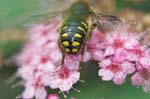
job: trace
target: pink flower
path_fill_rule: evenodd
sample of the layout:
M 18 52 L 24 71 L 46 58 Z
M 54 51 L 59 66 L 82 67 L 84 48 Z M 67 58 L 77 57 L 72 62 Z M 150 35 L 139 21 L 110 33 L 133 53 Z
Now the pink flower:
M 127 74 L 130 74 L 134 72 L 135 70 L 134 64 L 131 63 L 127 61 L 125 61 L 121 63 L 119 61 L 119 63 L 115 61 L 112 60 L 114 59 L 104 59 L 106 60 L 101 60 L 103 61 L 99 64 L 101 68 L 98 73 L 101 78 L 102 76 L 102 80 L 108 81 L 113 80 L 113 81 L 115 84 L 119 84 L 119 85 L 124 83 L 125 81 L 125 77 L 126 79 Z
M 144 91 L 144 92 L 149 93 L 150 93 L 150 61 L 149 63 L 150 55 L 149 50 L 150 49 L 146 50 L 143 56 L 138 60 L 136 65 L 137 69 L 136 73 L 131 77 L 132 84 L 135 86 L 142 86 L 142 87 Z
M 58 71 L 53 74 L 54 75 L 49 78 L 51 79 L 50 86 L 53 90 L 54 89 L 58 88 L 62 91 L 69 91 L 72 87 L 73 83 L 74 84 L 79 80 L 80 74 L 79 72 L 74 70 L 70 70 L 66 67 L 62 68 Z
M 69 99 L 77 99 L 73 97 L 72 97 Z
M 150 68 L 148 69 L 142 68 L 144 69 L 141 69 L 132 76 L 131 80 L 133 85 L 136 86 L 142 86 L 142 87 L 144 91 L 144 92 L 149 93 L 150 93 Z
M 99 31 L 98 31 L 97 27 L 96 29 L 93 30 L 95 31 L 93 31 L 90 39 L 87 43 L 86 50 L 84 54 L 84 62 L 86 62 L 90 60 L 94 60 L 99 61 L 103 58 L 104 55 L 103 54 L 101 42 L 104 40 L 104 34 Z
M 25 89 L 23 93 L 22 94 L 22 98 L 29 99 L 34 97 L 35 95 L 36 99 L 45 99 L 47 95 L 47 93 L 44 87 L 44 85 L 42 81 L 41 80 L 40 75 L 37 79 L 36 77 L 34 81 L 29 81 L 25 83 Z
M 60 99 L 58 95 L 56 94 L 52 94 L 48 95 L 48 98 L 46 99 Z
M 138 60 L 138 56 L 135 52 L 135 50 L 139 49 L 139 51 L 142 46 L 142 44 L 141 46 L 138 40 L 138 37 L 130 33 L 129 33 L 122 29 L 122 30 L 115 31 L 111 33 L 111 32 L 106 34 L 101 42 L 97 44 L 97 43 L 94 44 L 93 42 L 92 47 L 93 49 L 94 47 L 94 51 L 90 50 L 88 50 L 90 54 L 91 51 L 93 56 L 92 57 L 94 60 L 97 55 L 98 55 L 102 56 L 96 59 L 97 62 L 98 60 L 100 69 L 98 73 L 101 78 L 102 76 L 102 80 L 108 81 L 113 80 L 114 83 L 119 85 L 124 83 L 126 78 L 128 74 L 130 74 L 134 73 L 136 69 L 135 66 L 134 62 L 135 62 Z M 134 61 L 133 58 L 131 55 L 135 57 Z M 93 32 L 93 35 L 97 35 L 96 33 L 94 34 Z M 95 52 L 98 54 L 93 54 Z M 89 49 L 90 47 L 91 45 L 89 45 Z M 101 39 L 100 37 L 99 39 Z

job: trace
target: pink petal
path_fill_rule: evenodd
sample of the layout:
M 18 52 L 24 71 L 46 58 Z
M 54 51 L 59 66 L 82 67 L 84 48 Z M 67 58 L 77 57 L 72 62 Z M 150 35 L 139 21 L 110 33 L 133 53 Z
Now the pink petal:
M 73 82 L 70 80 L 64 80 L 60 86 L 59 87 L 60 90 L 63 91 L 68 91 L 72 88 Z
M 89 52 L 85 52 L 85 54 L 83 56 L 83 62 L 85 62 L 89 61 L 92 57 L 90 53 Z
M 93 59 L 94 59 L 98 61 L 102 60 L 102 59 L 104 55 L 103 56 L 103 51 L 99 50 L 96 50 L 93 54 Z
M 105 68 L 109 66 L 111 64 L 111 60 L 109 59 L 105 59 L 103 60 L 99 63 L 99 67 Z
M 141 86 L 143 83 L 143 79 L 142 79 L 140 74 L 138 72 L 134 74 L 131 78 L 132 85 L 137 86 Z
M 41 79 L 42 81 L 43 83 L 44 81 L 44 85 L 47 86 L 51 84 L 51 81 L 50 76 L 53 76 L 51 75 L 46 74 L 44 75 L 43 75 Z
M 47 44 L 48 48 L 53 49 L 57 48 L 58 44 L 57 42 L 51 42 Z
M 72 97 L 69 99 L 77 99 L 73 97 Z
M 46 72 L 50 72 L 48 73 L 54 72 L 56 68 L 55 69 L 55 65 L 50 62 L 47 62 L 44 66 L 44 71 Z
M 140 59 L 140 63 L 144 66 L 143 67 L 147 68 L 150 67 L 150 57 L 144 57 Z
M 60 99 L 58 95 L 56 94 L 52 94 L 48 95 L 48 98 L 46 99 Z
M 118 72 L 114 75 L 113 82 L 118 85 L 120 85 L 124 83 L 125 81 L 125 79 L 127 75 L 120 71 L 121 72 Z
M 129 53 L 129 52 L 122 48 L 115 50 L 115 53 L 113 59 L 114 57 L 113 61 L 114 60 L 117 62 L 121 62 L 126 60 Z
M 62 56 L 62 53 L 58 50 L 56 49 L 51 51 L 50 56 L 53 62 L 57 62 L 61 60 Z
M 108 47 L 108 49 L 107 47 L 104 53 L 104 56 L 109 56 L 113 54 L 114 54 L 114 49 L 112 47 Z
M 75 72 L 71 74 L 70 78 L 73 83 L 75 83 L 79 80 L 80 76 L 80 73 L 75 71 Z
M 138 44 L 138 40 L 137 39 L 133 37 L 133 40 L 132 38 L 128 39 L 128 42 L 127 40 L 124 46 L 126 47 L 124 48 L 130 49 L 134 48 L 134 46 Z
M 135 70 L 135 65 L 130 62 L 126 62 L 128 61 L 124 62 L 121 64 L 121 66 L 122 68 L 125 73 L 130 74 L 134 72 L 135 72 L 136 68 Z
M 144 85 L 142 87 L 145 93 L 150 93 L 150 78 L 149 80 L 145 80 L 144 83 Z
M 127 60 L 132 61 L 136 61 L 140 58 L 134 53 L 131 53 L 127 55 Z
M 71 61 L 73 62 L 63 64 L 66 65 L 63 67 L 67 67 L 70 71 L 78 71 L 80 68 L 80 62 L 78 61 L 73 61 L 75 62 Z
M 35 93 L 35 88 L 33 86 L 29 85 L 27 85 L 22 95 L 23 98 L 29 99 L 34 97 Z
M 24 67 L 26 66 L 23 67 L 18 70 L 18 75 L 20 75 L 23 79 L 28 80 L 33 78 L 33 69 L 29 66 Z
M 36 88 L 35 98 L 38 99 L 46 99 L 47 93 L 45 89 L 43 88 L 38 88 L 37 90 Z
M 112 80 L 112 79 L 114 75 L 110 70 L 106 69 L 100 69 L 98 73 L 99 76 L 102 77 L 102 80 L 106 80 L 107 81 Z
M 49 86 L 53 89 L 54 89 L 58 88 L 61 83 L 61 80 L 57 78 L 53 77 L 52 78 Z

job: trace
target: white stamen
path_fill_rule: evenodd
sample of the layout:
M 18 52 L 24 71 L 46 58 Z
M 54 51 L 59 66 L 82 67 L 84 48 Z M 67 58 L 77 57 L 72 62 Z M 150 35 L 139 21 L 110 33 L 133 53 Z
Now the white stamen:
M 79 93 L 80 93 L 80 90 L 76 89 L 77 88 L 72 87 L 73 90 Z
M 22 99 L 21 95 L 17 95 L 16 98 L 17 99 Z
M 17 83 L 12 85 L 12 86 L 10 87 L 15 88 L 24 84 L 23 81 L 21 81 Z
M 15 80 L 17 79 L 17 73 L 14 74 L 7 79 L 5 81 L 7 85 L 8 85 L 12 83 L 16 81 Z
M 84 83 L 86 81 L 82 80 L 79 79 L 80 82 Z
M 67 96 L 64 92 L 60 90 L 59 93 L 62 93 L 65 99 L 66 97 L 67 99 Z

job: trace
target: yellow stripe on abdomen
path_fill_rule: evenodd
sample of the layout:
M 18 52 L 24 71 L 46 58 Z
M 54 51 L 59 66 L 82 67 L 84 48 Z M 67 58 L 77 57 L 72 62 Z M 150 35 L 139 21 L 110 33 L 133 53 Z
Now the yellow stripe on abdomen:
M 74 41 L 72 42 L 72 46 L 79 46 L 80 44 L 80 42 Z
M 74 53 L 75 53 L 79 50 L 77 48 L 73 48 L 72 51 Z
M 85 29 L 79 26 L 76 28 L 82 31 L 86 34 L 86 33 Z
M 62 33 L 62 37 L 68 37 L 68 33 L 64 33 L 63 35 Z
M 64 41 L 61 43 L 65 46 L 69 46 L 69 42 L 68 41 Z
M 75 32 L 74 37 L 81 38 L 83 36 L 78 33 L 76 33 Z
M 83 24 L 85 27 L 86 28 L 88 29 L 88 25 L 86 23 L 82 21 L 81 24 Z
M 70 51 L 70 49 L 69 48 L 65 48 L 65 51 L 69 53 Z
M 68 28 L 68 26 L 65 26 L 61 29 L 63 30 Z

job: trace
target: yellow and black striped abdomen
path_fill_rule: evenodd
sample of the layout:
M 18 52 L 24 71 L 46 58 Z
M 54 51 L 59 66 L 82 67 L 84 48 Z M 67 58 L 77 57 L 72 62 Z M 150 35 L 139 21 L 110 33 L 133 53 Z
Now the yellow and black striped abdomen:
M 64 51 L 69 54 L 75 54 L 79 51 L 82 46 L 84 46 L 83 44 L 86 36 L 87 34 L 88 28 L 88 24 L 83 20 L 76 18 L 74 19 L 65 20 L 63 24 L 62 25 L 61 29 L 60 33 L 61 31 L 60 39 L 60 43 L 62 47 L 63 51 Z

